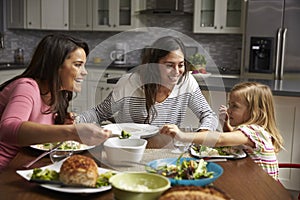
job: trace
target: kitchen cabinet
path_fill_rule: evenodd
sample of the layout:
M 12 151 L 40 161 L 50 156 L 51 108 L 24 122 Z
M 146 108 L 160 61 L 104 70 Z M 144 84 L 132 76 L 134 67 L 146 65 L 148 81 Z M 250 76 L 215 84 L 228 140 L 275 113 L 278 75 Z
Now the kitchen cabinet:
M 232 34 L 238 34 L 243 33 L 244 18 L 245 8 L 245 0 L 194 0 L 194 12 L 193 33 L 208 33 L 225 34 L 223 33 Z
M 279 152 L 278 157 L 279 162 L 284 163 L 300 163 L 300 150 L 299 146 L 300 136 L 300 97 L 292 97 L 274 96 L 275 104 L 275 108 L 278 125 L 278 127 L 284 139 L 284 148 L 286 149 Z M 299 191 L 300 185 L 300 176 L 299 169 L 287 169 L 281 168 L 279 171 L 279 177 L 280 181 L 287 189 Z
M 110 31 L 122 31 L 131 29 L 139 27 L 140 25 L 139 15 L 136 12 L 141 9 L 145 8 L 145 0 L 93 0 L 93 30 Z
M 1 84 L 6 81 L 22 73 L 25 69 L 25 68 L 23 69 L 19 69 L 1 70 L 0 73 L 0 84 Z
M 111 78 L 120 77 L 124 74 L 127 73 L 127 69 L 97 69 L 90 67 L 92 66 L 87 66 L 88 74 L 86 79 L 82 84 L 82 89 L 80 93 L 78 93 L 76 98 L 74 98 L 70 104 L 69 109 L 71 111 L 79 113 L 93 107 L 103 101 L 109 94 L 112 90 L 115 84 L 108 84 L 106 79 Z
M 98 104 L 104 100 L 109 94 L 112 90 L 115 84 L 108 84 L 106 79 L 120 77 L 124 74 L 127 73 L 127 69 L 88 69 L 88 95 L 87 103 L 88 101 L 88 107 L 92 107 Z
M 73 98 L 71 102 L 69 104 L 69 108 L 68 110 L 76 113 L 80 113 L 86 110 L 87 110 L 87 103 L 88 105 L 87 98 L 87 89 L 88 81 L 86 78 L 81 84 L 81 92 L 79 93 L 73 93 Z
M 6 5 L 7 17 L 6 15 L 7 21 L 7 28 L 25 28 L 26 24 L 26 0 L 8 0 L 6 1 Z
M 69 11 L 69 29 L 72 30 L 92 30 L 93 26 L 92 25 L 92 19 L 93 13 L 92 15 L 93 5 L 93 0 L 70 0 Z
M 29 29 L 40 29 L 41 27 L 41 1 L 39 0 L 26 0 L 27 6 L 26 4 L 27 21 L 26 28 Z
M 68 30 L 69 28 L 69 0 L 50 0 L 52 1 L 46 0 L 41 0 L 41 8 L 42 20 L 41 29 L 54 30 Z
M 69 0 L 52 0 L 50 1 L 46 0 L 7 0 L 7 27 L 10 28 L 36 29 L 53 30 L 69 30 Z

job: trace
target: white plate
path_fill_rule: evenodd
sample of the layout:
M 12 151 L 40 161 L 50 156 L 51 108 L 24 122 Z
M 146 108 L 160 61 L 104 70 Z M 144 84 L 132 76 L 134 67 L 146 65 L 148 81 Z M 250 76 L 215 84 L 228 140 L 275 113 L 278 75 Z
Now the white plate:
M 72 149 L 57 149 L 57 151 L 69 151 L 80 152 L 82 151 L 91 149 L 95 147 L 96 146 L 90 146 L 83 144 L 81 144 L 75 141 L 65 141 L 69 143 L 70 143 L 70 142 L 75 144 L 76 148 Z M 46 151 L 50 150 L 53 146 L 54 145 L 50 146 L 47 146 L 47 147 L 43 144 L 39 144 L 35 145 L 31 145 L 30 147 L 38 150 Z
M 111 186 L 105 186 L 97 188 L 89 188 L 81 187 L 83 188 L 77 187 L 62 187 L 58 185 L 52 184 L 40 184 L 40 186 L 51 190 L 68 193 L 94 193 L 106 191 L 111 189 Z M 31 170 L 17 170 L 16 173 L 23 177 L 25 179 L 29 181 L 31 176 L 32 176 L 33 170 L 34 169 L 29 169 Z M 47 169 L 54 170 L 58 172 L 60 171 L 60 168 L 64 160 L 61 161 L 44 167 L 41 167 L 41 169 Z M 111 170 L 98 167 L 98 173 L 101 174 Z
M 191 145 L 190 150 L 191 155 L 199 158 L 205 158 L 209 157 L 210 158 L 220 158 L 237 159 L 244 158 L 248 155 L 241 149 L 237 148 L 236 147 L 235 152 L 234 154 L 224 155 L 200 155 L 199 152 L 192 148 L 194 147 L 192 146 Z M 213 147 L 212 149 L 214 149 Z
M 147 124 L 128 123 L 121 123 L 117 124 L 109 124 L 102 127 L 109 130 L 111 130 L 113 135 L 117 135 L 119 136 L 121 135 L 121 131 L 124 130 L 128 132 L 133 136 L 131 137 L 140 138 L 148 138 L 153 136 L 157 134 L 159 130 L 159 128 L 158 127 Z

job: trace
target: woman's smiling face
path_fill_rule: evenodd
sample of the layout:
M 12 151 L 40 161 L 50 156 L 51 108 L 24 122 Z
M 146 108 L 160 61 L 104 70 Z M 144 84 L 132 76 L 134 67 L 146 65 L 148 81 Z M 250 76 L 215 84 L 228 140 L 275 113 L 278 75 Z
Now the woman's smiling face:
M 159 68 L 161 79 L 161 84 L 166 87 L 172 87 L 177 84 L 179 80 L 182 76 L 185 70 L 184 59 L 184 55 L 180 49 L 174 51 L 172 51 L 166 56 L 159 60 Z
M 62 90 L 66 90 L 70 91 L 79 92 L 81 91 L 81 85 L 84 78 L 87 74 L 87 72 L 85 68 L 86 58 L 86 54 L 84 50 L 85 49 L 79 48 L 74 51 L 69 54 L 69 55 L 65 60 L 62 66 L 59 71 L 59 75 L 62 83 Z

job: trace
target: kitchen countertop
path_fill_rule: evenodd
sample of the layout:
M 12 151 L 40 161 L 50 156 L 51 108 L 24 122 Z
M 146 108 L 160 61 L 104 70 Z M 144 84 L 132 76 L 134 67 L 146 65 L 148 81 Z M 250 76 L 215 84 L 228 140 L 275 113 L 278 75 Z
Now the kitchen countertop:
M 202 90 L 220 91 L 224 91 L 229 92 L 232 87 L 236 84 L 240 82 L 250 81 L 254 81 L 262 83 L 267 85 L 272 89 L 273 95 L 278 96 L 283 96 L 300 97 L 300 79 L 294 80 L 273 80 L 261 79 L 245 78 L 241 78 L 235 75 L 231 76 L 225 75 L 227 76 L 218 76 L 220 77 L 212 76 L 205 79 L 206 80 L 199 81 L 199 85 Z M 9 63 L 9 65 L 3 65 L 2 66 L 0 62 L 0 71 L 2 70 L 25 69 L 26 65 L 22 64 Z M 121 68 L 129 70 L 135 67 L 138 64 L 116 65 L 112 64 L 108 67 L 111 69 L 121 69 Z M 87 69 L 91 68 L 92 69 L 107 69 L 107 65 L 91 64 L 87 64 Z M 117 82 L 119 78 L 110 78 L 112 79 L 107 79 L 107 83 L 113 84 Z
M 242 78 L 222 78 L 212 77 L 199 82 L 199 87 L 203 90 L 224 91 L 229 92 L 232 87 L 236 84 L 240 82 L 244 82 L 249 81 L 259 82 L 269 86 L 275 96 L 285 96 L 300 97 L 300 80 L 268 80 L 264 79 Z
M 26 67 L 26 65 L 24 64 L 19 64 L 7 62 L 3 63 L 0 63 L 0 71 L 3 70 L 8 70 L 21 69 L 25 69 Z
M 220 91 L 224 91 L 229 92 L 234 85 L 240 82 L 250 81 L 254 81 L 262 83 L 268 85 L 271 89 L 273 93 L 273 95 L 278 96 L 283 96 L 300 97 L 300 80 L 273 80 L 246 78 L 232 77 L 234 78 L 226 78 L 219 76 L 221 77 L 210 77 L 198 82 L 201 89 L 203 90 Z M 107 80 L 107 83 L 115 83 L 117 82 L 119 78 L 112 78 Z

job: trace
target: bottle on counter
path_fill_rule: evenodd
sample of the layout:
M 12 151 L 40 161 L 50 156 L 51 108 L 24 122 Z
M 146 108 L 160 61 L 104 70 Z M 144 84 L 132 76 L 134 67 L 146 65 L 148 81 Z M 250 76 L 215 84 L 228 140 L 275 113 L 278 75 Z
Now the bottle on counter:
M 14 60 L 16 64 L 24 64 L 24 50 L 21 48 L 19 48 L 15 50 L 14 56 Z

